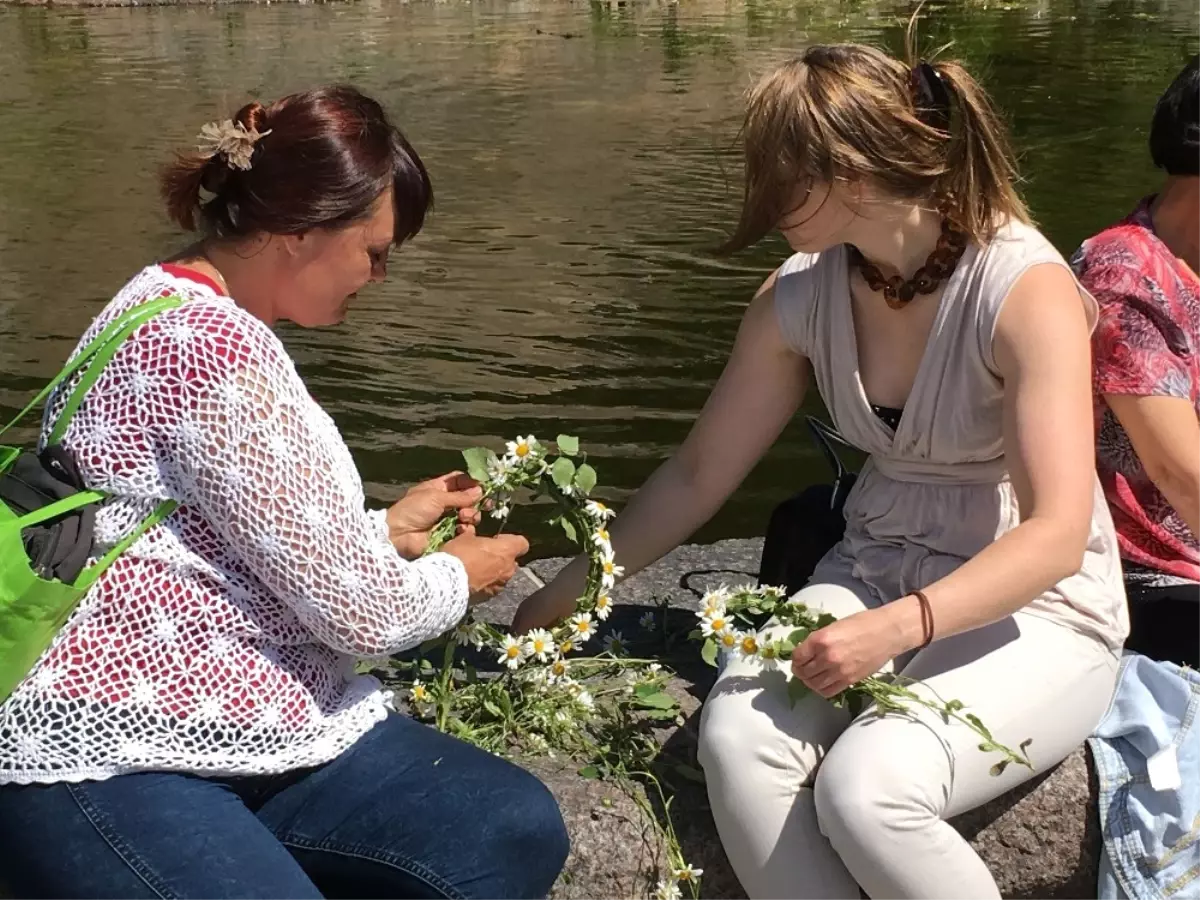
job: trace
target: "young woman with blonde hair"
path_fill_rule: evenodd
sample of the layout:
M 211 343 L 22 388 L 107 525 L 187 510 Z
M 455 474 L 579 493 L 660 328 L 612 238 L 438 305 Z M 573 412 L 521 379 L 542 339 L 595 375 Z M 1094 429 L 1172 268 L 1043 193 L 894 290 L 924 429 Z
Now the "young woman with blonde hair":
M 845 505 L 846 532 L 795 599 L 839 617 L 796 648 L 790 671 L 814 691 L 794 706 L 748 662 L 730 659 L 703 709 L 700 752 L 718 830 L 738 877 L 751 897 L 876 897 L 998 897 L 997 885 L 981 860 L 946 820 L 1008 791 L 1036 773 L 1012 764 L 996 777 L 972 730 L 934 717 L 857 717 L 824 701 L 870 673 L 893 669 L 965 704 L 1009 747 L 1025 742 L 1037 773 L 1054 766 L 1086 738 L 1107 708 L 1128 623 L 1112 521 L 1094 471 L 1088 343 L 1097 308 L 1054 247 L 1034 228 L 1013 184 L 1016 171 L 1003 126 L 980 87 L 957 62 L 899 61 L 869 46 L 813 46 L 765 77 L 751 92 L 745 126 L 746 187 L 741 219 L 728 249 L 746 248 L 777 227 L 795 252 L 761 286 L 746 312 L 729 361 L 686 442 L 645 484 L 610 528 L 616 554 L 631 575 L 679 544 L 715 513 L 780 433 L 814 382 L 840 433 L 871 455 Z M 514 624 L 522 631 L 568 613 L 583 583 L 585 564 L 578 560 L 523 605 Z

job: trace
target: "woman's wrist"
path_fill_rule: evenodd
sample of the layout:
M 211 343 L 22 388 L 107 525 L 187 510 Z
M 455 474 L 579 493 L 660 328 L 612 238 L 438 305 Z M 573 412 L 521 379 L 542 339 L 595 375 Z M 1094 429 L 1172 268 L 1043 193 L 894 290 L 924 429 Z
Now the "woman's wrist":
M 896 643 L 896 656 L 917 649 L 927 644 L 927 638 L 932 637 L 932 622 L 929 611 L 923 612 L 923 604 L 916 594 L 910 593 L 881 608 L 889 614 Z

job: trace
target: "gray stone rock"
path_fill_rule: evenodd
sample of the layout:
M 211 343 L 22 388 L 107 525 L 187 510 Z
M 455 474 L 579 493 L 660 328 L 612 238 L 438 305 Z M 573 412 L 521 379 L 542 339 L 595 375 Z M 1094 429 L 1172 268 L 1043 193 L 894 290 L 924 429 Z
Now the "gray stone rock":
M 1081 747 L 1058 767 L 1002 797 L 952 821 L 989 866 L 1005 898 L 1080 898 L 1095 897 L 1100 844 L 1095 778 L 1085 750 Z M 572 853 L 553 895 L 558 900 L 600 897 L 647 897 L 667 867 L 662 840 L 638 804 L 661 810 L 660 800 L 637 785 L 629 795 L 614 785 L 580 777 L 577 764 L 544 759 L 518 760 L 544 780 L 558 799 L 573 841 Z M 667 663 L 680 674 L 668 688 L 684 709 L 685 725 L 660 732 L 665 751 L 657 774 L 671 800 L 671 815 L 686 861 L 704 870 L 703 897 L 741 898 L 745 896 L 719 843 L 703 786 L 679 772 L 680 765 L 694 771 L 699 706 L 715 679 L 713 670 L 699 662 L 695 645 L 668 649 Z M 672 629 L 689 627 L 704 591 L 723 583 L 734 585 L 756 580 L 761 540 L 729 540 L 709 546 L 685 545 L 619 586 L 614 593 L 615 610 L 606 627 L 619 629 L 628 638 L 638 633 L 637 619 L 648 609 L 664 610 Z M 536 580 L 519 575 L 504 593 L 478 610 L 488 620 L 507 624 L 520 601 L 535 589 Z M 539 581 L 549 580 L 567 561 L 548 558 L 527 566 Z

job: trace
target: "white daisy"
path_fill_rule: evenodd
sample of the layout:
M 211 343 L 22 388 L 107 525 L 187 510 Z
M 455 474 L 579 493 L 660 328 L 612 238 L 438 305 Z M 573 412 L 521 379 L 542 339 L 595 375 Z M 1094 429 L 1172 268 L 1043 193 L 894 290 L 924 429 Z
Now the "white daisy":
M 594 519 L 602 523 L 615 516 L 615 512 L 599 501 L 590 500 L 585 503 L 585 511 Z
M 698 616 L 703 617 L 716 610 L 724 610 L 728 601 L 730 595 L 728 589 L 724 586 L 712 591 L 708 592 L 703 598 L 702 603 L 702 609 Z
M 580 690 L 574 698 L 576 703 L 577 703 L 589 711 L 594 709 L 595 704 L 592 696 L 587 690 Z
M 739 635 L 733 628 L 728 628 L 723 631 L 719 632 L 715 636 L 722 649 L 732 651 L 738 648 L 739 644 Z
M 536 658 L 540 662 L 546 662 L 548 656 L 555 648 L 554 636 L 546 629 L 535 629 L 527 634 L 524 649 L 526 657 Z
M 773 671 L 779 669 L 783 663 L 774 645 L 769 644 L 761 646 L 758 658 L 763 667 L 768 671 Z
M 525 649 L 522 645 L 512 634 L 505 636 L 504 640 L 501 645 L 501 650 L 498 662 L 504 663 L 511 670 L 517 669 L 525 659 Z
M 486 637 L 484 629 L 481 624 L 470 619 L 466 619 L 457 625 L 454 631 L 454 639 L 461 646 L 473 645 L 477 650 L 482 648 Z
M 536 456 L 539 446 L 536 439 L 532 434 L 525 437 L 518 436 L 515 441 L 506 442 L 507 459 L 512 463 L 521 464 Z
M 603 642 L 606 650 L 616 656 L 624 655 L 627 649 L 622 633 L 619 631 L 614 631 L 605 637 Z
M 510 460 L 505 457 L 496 457 L 493 459 L 489 459 L 486 464 L 486 471 L 490 481 L 498 484 L 504 482 L 513 470 L 513 466 Z
M 720 635 L 726 632 L 732 633 L 732 623 L 723 609 L 717 609 L 703 616 L 701 622 L 701 630 L 703 635 L 708 637 Z
M 581 613 L 571 617 L 568 623 L 573 632 L 575 638 L 581 641 L 585 641 L 595 634 L 595 626 L 589 613 Z
M 639 626 L 644 629 L 649 630 L 653 629 L 655 626 L 655 618 L 653 612 L 648 611 L 639 618 Z
M 503 521 L 507 519 L 511 512 L 511 507 L 507 504 L 502 504 L 494 507 L 490 512 L 490 516 L 495 519 Z
M 601 560 L 602 586 L 606 589 L 611 589 L 615 584 L 617 578 L 624 574 L 624 568 L 615 564 L 614 558 L 610 555 L 605 555 Z
M 659 881 L 656 889 L 654 893 L 654 900 L 681 900 L 682 893 L 676 881 L 664 879 Z
M 559 654 L 564 656 L 576 650 L 580 643 L 578 635 L 573 632 L 558 638 L 557 649 Z
M 594 610 L 596 616 L 598 620 L 603 621 L 607 619 L 611 613 L 612 609 L 612 599 L 606 594 L 602 594 L 597 598 Z
M 591 539 L 592 543 L 599 548 L 605 556 L 612 556 L 611 542 L 609 533 L 605 528 L 600 528 L 592 534 Z
M 753 632 L 735 632 L 735 636 L 737 640 L 737 648 L 742 658 L 747 660 L 757 658 L 761 649 L 757 639 L 757 635 Z
M 700 878 L 703 873 L 703 869 L 697 868 L 685 863 L 682 867 L 674 870 L 672 874 L 677 881 L 686 882 L 694 882 Z
M 546 670 L 546 677 L 548 682 L 552 684 L 559 683 L 563 683 L 569 680 L 567 663 L 560 657 L 554 659 Z

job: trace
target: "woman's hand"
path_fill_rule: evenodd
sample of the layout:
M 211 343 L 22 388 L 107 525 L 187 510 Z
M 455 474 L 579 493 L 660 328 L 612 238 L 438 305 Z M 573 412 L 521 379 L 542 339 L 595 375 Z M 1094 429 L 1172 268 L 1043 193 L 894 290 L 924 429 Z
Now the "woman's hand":
M 474 507 L 482 498 L 482 490 L 477 483 L 467 475 L 457 471 L 413 485 L 387 512 L 389 539 L 398 552 L 407 559 L 415 559 L 423 553 L 428 543 L 430 530 L 451 510 L 457 510 L 459 519 L 457 533 L 461 534 L 479 522 L 481 513 Z
M 792 670 L 794 675 L 813 691 L 826 698 L 832 697 L 864 678 L 875 673 L 896 656 L 909 649 L 886 606 L 853 614 L 811 633 L 792 653 Z
M 552 585 L 534 592 L 521 603 L 514 617 L 511 630 L 514 635 L 523 635 L 536 628 L 549 628 L 573 612 L 574 604 L 572 599 L 564 596 L 559 592 L 550 591 Z
M 481 537 L 474 534 L 473 529 L 448 541 L 442 548 L 443 552 L 456 556 L 461 560 L 467 573 L 470 594 L 469 601 L 473 606 L 499 593 L 518 568 L 515 560 L 528 552 L 529 544 L 523 536 L 512 534 L 501 534 L 494 537 Z

